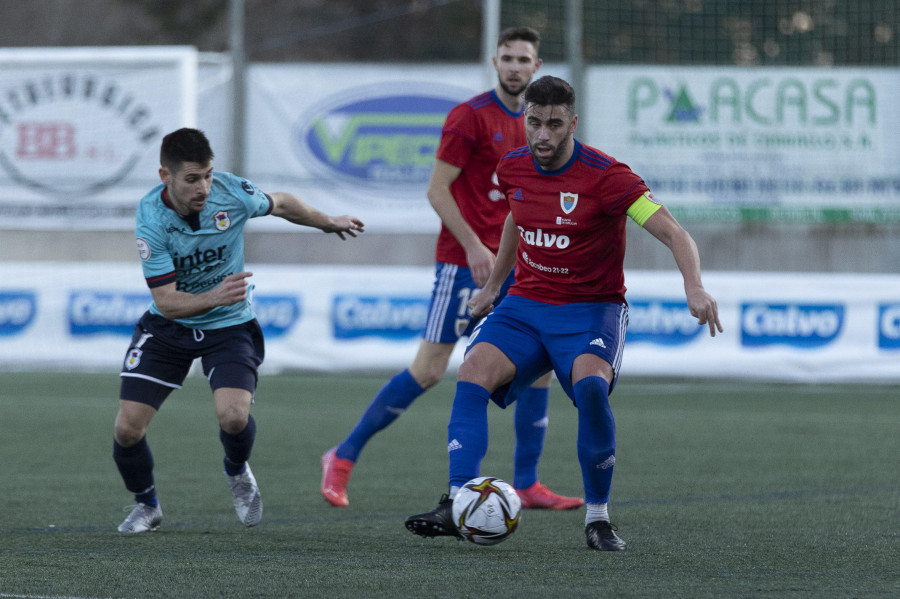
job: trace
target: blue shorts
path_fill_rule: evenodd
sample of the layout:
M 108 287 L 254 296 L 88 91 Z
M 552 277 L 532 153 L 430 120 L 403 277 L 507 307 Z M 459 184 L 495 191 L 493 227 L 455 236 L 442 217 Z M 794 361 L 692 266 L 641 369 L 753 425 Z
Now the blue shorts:
M 505 408 L 518 394 L 547 372 L 554 370 L 562 388 L 574 402 L 571 374 L 574 361 L 579 355 L 587 353 L 597 355 L 613 366 L 614 375 L 610 391 L 614 388 L 620 368 L 628 318 L 627 303 L 578 303 L 558 305 L 539 302 L 510 294 L 478 324 L 472 334 L 466 351 L 479 342 L 487 342 L 499 348 L 516 365 L 516 375 L 512 382 L 492 392 L 492 401 Z
M 254 393 L 258 379 L 258 369 L 264 358 L 263 334 L 256 319 L 244 323 L 218 329 L 202 330 L 189 328 L 166 318 L 146 312 L 135 327 L 131 345 L 126 355 L 121 373 L 120 398 L 150 405 L 158 409 L 172 390 L 181 388 L 195 358 L 200 358 L 204 372 L 213 390 L 224 387 L 244 389 Z
M 423 337 L 428 342 L 455 344 L 461 337 L 470 335 L 475 326 L 468 309 L 467 303 L 478 289 L 473 280 L 469 268 L 446 263 L 437 262 L 436 267 L 436 276 Z M 505 296 L 514 279 L 512 272 L 502 287 L 496 303 Z

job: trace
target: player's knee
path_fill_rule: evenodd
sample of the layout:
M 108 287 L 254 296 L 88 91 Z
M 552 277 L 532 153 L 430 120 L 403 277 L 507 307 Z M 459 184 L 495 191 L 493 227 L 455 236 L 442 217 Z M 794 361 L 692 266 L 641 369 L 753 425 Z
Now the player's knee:
M 248 415 L 237 410 L 233 411 L 229 411 L 219 416 L 219 421 L 220 428 L 226 433 L 231 435 L 235 435 L 243 431 L 246 427 L 248 423 Z
M 512 376 L 503 376 L 499 373 L 485 368 L 476 360 L 466 359 L 460 366 L 458 373 L 458 380 L 473 383 L 481 386 L 491 391 L 512 380 Z
M 458 370 L 458 380 L 463 381 L 472 382 L 477 384 L 481 384 L 479 380 L 482 376 L 479 367 L 476 365 L 474 360 L 466 360 L 461 363 Z
M 426 390 L 436 385 L 443 378 L 444 371 L 439 371 L 436 369 L 429 369 L 419 373 L 413 377 L 422 389 Z
M 129 447 L 134 445 L 140 441 L 145 435 L 146 431 L 143 427 L 137 426 L 121 418 L 117 418 L 114 429 L 114 437 L 116 442 L 123 447 Z

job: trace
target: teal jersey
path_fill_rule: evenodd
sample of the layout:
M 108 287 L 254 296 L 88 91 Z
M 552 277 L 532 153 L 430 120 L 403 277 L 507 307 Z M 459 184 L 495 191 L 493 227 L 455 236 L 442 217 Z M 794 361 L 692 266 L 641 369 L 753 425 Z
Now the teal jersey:
M 215 171 L 209 197 L 202 211 L 194 218 L 184 218 L 170 207 L 164 193 L 165 186 L 161 183 L 140 200 L 136 217 L 136 237 L 144 275 L 149 287 L 153 288 L 174 282 L 178 291 L 199 294 L 215 287 L 229 275 L 244 271 L 244 248 L 243 229 L 248 219 L 269 214 L 273 207 L 272 200 L 252 183 L 229 173 Z M 243 323 L 255 318 L 249 300 L 229 306 L 219 306 L 204 314 L 176 320 L 179 324 L 196 329 L 216 329 Z M 154 302 L 149 307 L 151 313 L 163 316 Z

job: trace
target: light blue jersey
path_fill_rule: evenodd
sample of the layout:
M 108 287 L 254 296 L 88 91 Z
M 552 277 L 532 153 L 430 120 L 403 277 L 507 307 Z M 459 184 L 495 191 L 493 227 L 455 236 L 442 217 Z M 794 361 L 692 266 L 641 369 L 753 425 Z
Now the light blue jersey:
M 204 207 L 195 220 L 182 217 L 166 203 L 163 192 L 166 187 L 161 183 L 141 199 L 137 210 L 136 223 L 136 237 L 145 278 L 150 288 L 174 282 L 178 291 L 199 294 L 215 287 L 229 275 L 244 271 L 244 248 L 243 229 L 248 219 L 269 214 L 273 207 L 272 200 L 252 183 L 229 173 L 215 171 L 209 197 Z M 176 320 L 179 324 L 196 329 L 216 329 L 247 322 L 255 317 L 249 302 L 245 301 L 229 306 L 219 306 L 202 315 Z M 152 314 L 162 315 L 154 301 L 149 309 Z

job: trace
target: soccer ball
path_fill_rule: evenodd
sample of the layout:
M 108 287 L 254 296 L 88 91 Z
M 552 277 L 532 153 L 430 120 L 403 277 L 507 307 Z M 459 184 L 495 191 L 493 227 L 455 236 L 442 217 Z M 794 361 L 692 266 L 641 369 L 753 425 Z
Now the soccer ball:
M 462 537 L 473 543 L 481 545 L 493 545 L 506 539 L 515 531 L 519 523 L 521 500 L 512 486 L 504 481 L 495 477 L 479 477 L 471 480 L 461 487 L 453 499 L 452 514 L 455 526 Z

